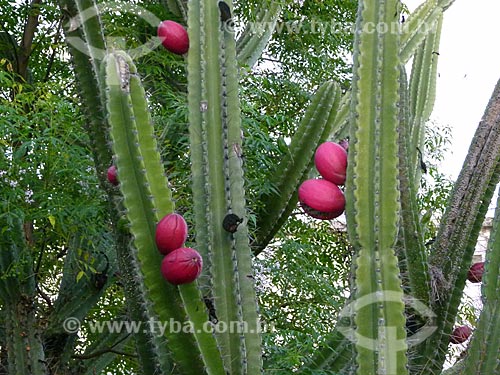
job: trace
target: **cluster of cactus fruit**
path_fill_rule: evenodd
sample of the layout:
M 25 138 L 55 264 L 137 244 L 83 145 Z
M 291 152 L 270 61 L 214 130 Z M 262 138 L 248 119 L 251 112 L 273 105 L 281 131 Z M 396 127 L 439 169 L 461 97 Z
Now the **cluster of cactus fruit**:
M 467 325 L 462 325 L 455 328 L 452 332 L 450 338 L 450 344 L 459 344 L 463 343 L 468 340 L 472 333 L 472 328 Z M 477 262 L 472 265 L 467 272 L 467 280 L 473 283 L 478 283 L 482 282 L 484 271 L 484 262 Z
M 314 163 L 322 178 L 305 180 L 300 186 L 298 190 L 298 197 L 305 212 L 312 217 L 324 220 L 328 220 L 341 216 L 345 209 L 345 198 L 343 193 L 339 186 L 344 185 L 346 179 L 347 161 L 347 150 L 348 144 L 345 140 L 340 143 L 329 142 L 325 142 L 318 147 L 314 156 Z
M 184 284 L 192 282 L 200 275 L 203 264 L 201 256 L 195 249 L 183 246 L 187 238 L 188 229 L 187 224 L 182 216 L 176 213 L 165 215 L 156 226 L 155 239 L 158 250 L 161 254 L 165 255 L 161 265 L 161 271 L 164 278 L 169 282 L 175 285 Z

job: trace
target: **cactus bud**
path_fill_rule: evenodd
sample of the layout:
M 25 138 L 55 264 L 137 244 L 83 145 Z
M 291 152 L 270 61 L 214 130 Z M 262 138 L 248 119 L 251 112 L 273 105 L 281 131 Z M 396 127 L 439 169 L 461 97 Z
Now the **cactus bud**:
M 187 225 L 183 217 L 176 213 L 171 213 L 162 218 L 156 227 L 155 240 L 159 251 L 163 254 L 167 254 L 183 246 L 187 238 L 187 234 L 188 230 Z
M 314 158 L 314 162 L 317 169 L 323 178 L 337 185 L 343 185 L 346 179 L 347 159 L 347 152 L 341 145 L 331 142 L 325 142 L 317 148 Z
M 178 248 L 165 256 L 161 265 L 161 271 L 164 278 L 172 284 L 176 285 L 189 283 L 194 281 L 201 273 L 203 263 L 202 258 L 198 252 L 191 248 Z
M 312 217 L 324 220 L 332 219 L 339 216 L 344 212 L 345 204 L 345 197 L 341 190 L 333 183 L 329 181 L 321 179 L 311 179 L 303 182 L 300 186 L 298 192 L 298 196 L 304 211 Z
M 107 173 L 107 178 L 110 183 L 115 186 L 118 186 L 117 169 L 115 165 L 112 165 L 108 168 Z
M 484 262 L 480 262 L 473 264 L 468 271 L 467 275 L 467 279 L 471 282 L 474 283 L 478 283 L 482 281 L 482 277 L 484 272 Z
M 189 40 L 187 32 L 185 28 L 181 25 L 173 21 L 167 20 L 160 23 L 158 27 L 157 34 L 161 40 L 164 47 L 169 51 L 173 53 L 181 55 L 187 52 L 189 48 Z
M 450 343 L 455 344 L 459 344 L 464 342 L 469 338 L 472 333 L 472 329 L 469 326 L 465 325 L 464 326 L 460 326 L 454 329 L 450 337 Z

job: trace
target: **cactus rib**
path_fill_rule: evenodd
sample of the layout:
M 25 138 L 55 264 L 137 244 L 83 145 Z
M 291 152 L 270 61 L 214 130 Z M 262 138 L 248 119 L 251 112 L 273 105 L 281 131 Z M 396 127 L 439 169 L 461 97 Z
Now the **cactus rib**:
M 351 217 L 348 222 L 349 234 L 357 252 L 356 286 L 357 290 L 356 301 L 365 298 L 371 299 L 371 303 L 357 307 L 355 316 L 358 374 L 407 374 L 405 351 L 404 311 L 403 294 L 400 284 L 398 262 L 394 249 L 397 232 L 399 205 L 399 189 L 397 177 L 398 165 L 398 144 L 397 139 L 399 88 L 399 33 L 388 31 L 398 20 L 397 1 L 360 1 L 358 16 L 358 30 L 362 30 L 356 37 L 354 63 L 353 93 L 357 93 L 353 99 L 352 108 L 357 116 L 352 115 L 348 177 L 346 186 L 348 207 L 346 214 Z M 378 29 L 367 32 L 368 25 L 386 26 L 384 33 Z M 373 344 L 367 346 L 367 340 Z

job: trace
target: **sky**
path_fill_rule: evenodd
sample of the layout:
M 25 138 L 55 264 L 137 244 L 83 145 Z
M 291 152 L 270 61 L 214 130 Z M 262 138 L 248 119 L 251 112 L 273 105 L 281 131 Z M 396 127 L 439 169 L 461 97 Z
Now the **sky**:
M 495 85 L 500 78 L 500 50 L 497 46 L 496 40 L 500 37 L 500 24 L 498 20 L 500 13 L 500 0 L 478 0 L 474 1 L 456 0 L 450 8 L 445 12 L 439 52 L 438 74 L 435 105 L 431 120 L 452 126 L 453 133 L 451 153 L 447 154 L 442 166 L 443 171 L 455 179 L 458 175 L 466 155 L 475 130 L 482 117 L 484 111 Z M 404 0 L 410 10 L 414 10 L 424 0 Z M 496 199 L 496 195 L 490 210 L 487 216 L 493 216 Z

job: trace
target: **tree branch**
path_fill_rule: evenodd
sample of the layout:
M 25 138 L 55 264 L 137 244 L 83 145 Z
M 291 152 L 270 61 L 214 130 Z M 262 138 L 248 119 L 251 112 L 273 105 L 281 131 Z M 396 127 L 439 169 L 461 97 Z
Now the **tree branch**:
M 18 74 L 26 81 L 27 77 L 27 71 L 29 59 L 31 54 L 34 36 L 36 32 L 39 22 L 39 17 L 40 13 L 39 11 L 41 0 L 32 0 L 27 20 L 25 26 L 19 52 L 18 70 Z

